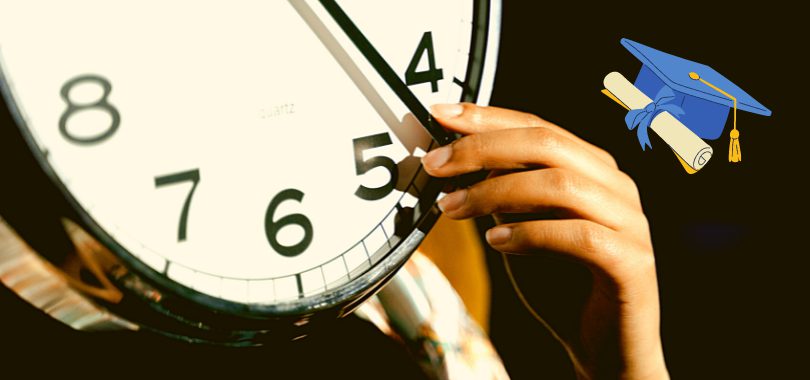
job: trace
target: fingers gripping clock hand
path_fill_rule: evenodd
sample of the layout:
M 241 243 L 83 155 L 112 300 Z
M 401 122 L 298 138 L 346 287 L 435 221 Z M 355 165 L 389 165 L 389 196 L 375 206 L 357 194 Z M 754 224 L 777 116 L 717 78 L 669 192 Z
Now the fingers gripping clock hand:
M 449 218 L 460 219 L 491 214 L 509 216 L 522 215 L 519 222 L 501 224 L 486 232 L 487 241 L 498 251 L 513 254 L 553 254 L 572 259 L 588 267 L 594 279 L 590 298 L 578 318 L 582 321 L 578 333 L 563 337 L 582 377 L 602 376 L 647 379 L 666 376 L 660 339 L 657 283 L 649 228 L 642 209 L 637 188 L 629 176 L 620 171 L 609 154 L 555 125 L 530 114 L 492 107 L 480 107 L 470 103 L 432 106 L 432 115 L 446 128 L 465 135 L 450 145 L 433 150 L 423 158 L 423 166 L 431 176 L 452 177 L 482 170 L 492 171 L 488 178 L 467 188 L 454 191 L 440 201 L 439 206 Z
M 481 170 L 493 170 L 489 178 L 466 189 L 459 189 L 440 201 L 439 206 L 449 217 L 459 219 L 491 214 L 537 213 L 553 211 L 564 219 L 532 221 L 499 226 L 487 233 L 494 247 L 510 253 L 529 253 L 537 249 L 560 249 L 589 265 L 614 275 L 632 262 L 611 263 L 608 256 L 570 247 L 589 245 L 598 246 L 603 251 L 612 248 L 601 242 L 615 234 L 623 239 L 611 243 L 623 247 L 651 250 L 647 223 L 642 211 L 637 190 L 632 180 L 618 169 L 607 153 L 579 139 L 559 127 L 528 114 L 502 109 L 464 104 L 454 110 L 463 112 L 456 117 L 442 117 L 441 107 L 434 107 L 434 115 L 445 127 L 465 135 L 450 145 L 430 152 L 422 161 L 429 174 L 439 177 L 451 177 Z M 540 237 L 553 233 L 554 240 Z M 594 240 L 585 245 L 585 238 Z

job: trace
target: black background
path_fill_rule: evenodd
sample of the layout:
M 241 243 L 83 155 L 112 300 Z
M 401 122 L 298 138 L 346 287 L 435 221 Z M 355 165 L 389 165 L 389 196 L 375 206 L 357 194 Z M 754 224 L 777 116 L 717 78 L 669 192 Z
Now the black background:
M 637 181 L 646 213 L 650 221 L 658 267 L 662 309 L 662 332 L 667 363 L 674 378 L 781 378 L 795 370 L 805 329 L 796 312 L 806 297 L 803 278 L 806 247 L 799 234 L 807 206 L 802 157 L 805 132 L 800 118 L 805 60 L 799 58 L 798 30 L 808 21 L 800 20 L 796 10 L 771 2 L 748 6 L 741 3 L 614 2 L 597 5 L 574 2 L 505 2 L 500 62 L 492 104 L 533 112 L 568 129 L 613 154 L 622 169 Z M 619 71 L 632 81 L 641 65 L 618 41 L 625 37 L 669 53 L 712 66 L 773 111 L 771 118 L 740 112 L 737 118 L 744 161 L 735 165 L 727 162 L 728 128 L 718 140 L 710 141 L 716 156 L 697 174 L 687 175 L 661 140 L 652 136 L 652 151 L 641 152 L 636 136 L 623 125 L 624 110 L 600 93 L 602 80 L 610 71 Z M 534 373 L 548 373 L 550 378 L 564 378 L 566 367 L 557 367 L 542 356 L 560 353 L 536 342 L 546 342 L 544 333 L 531 333 L 530 320 L 507 300 L 508 287 L 500 287 L 493 305 L 493 335 L 514 377 L 527 378 Z M 522 289 L 535 299 L 565 292 L 566 287 L 551 287 L 552 279 L 528 274 L 542 270 L 526 259 L 519 261 Z
M 615 3 L 596 5 L 573 1 L 559 3 L 505 1 L 500 56 L 492 104 L 535 113 L 566 128 L 613 154 L 622 169 L 637 181 L 652 231 L 658 266 L 662 308 L 662 333 L 668 366 L 674 378 L 787 378 L 802 360 L 805 331 L 798 309 L 807 298 L 802 274 L 807 249 L 801 237 L 806 200 L 803 163 L 806 122 L 799 120 L 804 82 L 804 43 L 798 43 L 798 32 L 807 30 L 798 10 L 764 2 L 755 6 L 694 4 L 677 2 Z M 0 286 L 0 331 L 4 368 L 31 358 L 44 364 L 25 369 L 37 373 L 65 370 L 88 375 L 145 374 L 152 372 L 195 375 L 254 373 L 266 375 L 293 372 L 302 377 L 315 374 L 340 376 L 362 365 L 362 378 L 412 378 L 414 367 L 384 337 L 353 318 L 340 328 L 297 343 L 273 348 L 237 349 L 188 345 L 147 334 L 84 334 L 69 330 L 24 303 Z M 642 152 L 634 135 L 623 125 L 624 110 L 600 93 L 603 76 L 617 70 L 632 80 L 641 64 L 618 43 L 623 37 L 714 67 L 774 112 L 770 118 L 741 112 L 738 118 L 744 162 L 735 165 L 725 162 L 728 133 L 711 143 L 717 155 L 696 175 L 687 175 L 661 140 L 651 133 L 653 151 Z M 492 336 L 513 378 L 572 378 L 570 367 L 560 349 L 517 303 L 495 255 L 491 257 L 493 288 Z M 522 287 L 530 299 L 565 298 L 578 290 L 559 285 L 571 280 L 550 275 L 539 260 L 523 259 L 514 262 Z M 14 179 L 3 179 L 4 186 Z

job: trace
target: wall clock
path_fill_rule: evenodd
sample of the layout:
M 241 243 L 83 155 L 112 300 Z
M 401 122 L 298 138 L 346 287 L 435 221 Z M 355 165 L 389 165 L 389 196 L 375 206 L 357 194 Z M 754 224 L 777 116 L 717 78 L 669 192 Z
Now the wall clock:
M 418 245 L 438 215 L 434 203 L 444 184 L 422 172 L 418 158 L 433 146 L 453 139 L 432 121 L 426 107 L 434 103 L 465 101 L 487 103 L 495 73 L 500 15 L 500 1 L 293 1 L 197 2 L 19 1 L 5 4 L 0 12 L 0 88 L 3 104 L 0 149 L 27 147 L 2 166 L 17 188 L 35 185 L 23 180 L 38 172 L 52 190 L 49 200 L 4 196 L 1 201 L 30 215 L 56 213 L 76 249 L 75 256 L 82 269 L 71 272 L 63 253 L 36 251 L 49 263 L 38 265 L 68 273 L 64 283 L 116 321 L 192 340 L 238 344 L 298 335 L 314 320 L 345 315 L 390 279 Z M 3 260 L 34 251 L 16 243 Z M 6 228 L 6 241 L 18 236 Z

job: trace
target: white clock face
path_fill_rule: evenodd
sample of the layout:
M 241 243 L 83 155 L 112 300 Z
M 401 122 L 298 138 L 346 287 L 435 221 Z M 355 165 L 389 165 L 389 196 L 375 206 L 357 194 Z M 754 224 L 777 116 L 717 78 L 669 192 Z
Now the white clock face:
M 18 111 L 24 131 L 30 136 L 47 167 L 86 216 L 121 251 L 182 286 L 213 297 L 245 304 L 275 304 L 327 292 L 351 281 L 379 261 L 395 244 L 396 217 L 400 211 L 435 199 L 421 199 L 420 187 L 430 181 L 418 165 L 420 155 L 431 148 L 431 137 L 319 2 L 283 1 L 170 1 L 109 2 L 99 1 L 18 1 L 0 10 L 0 61 L 6 98 Z M 473 26 L 475 1 L 458 0 L 360 1 L 337 2 L 423 105 L 464 100 L 470 66 L 485 64 L 471 57 L 474 28 L 487 28 L 487 24 Z

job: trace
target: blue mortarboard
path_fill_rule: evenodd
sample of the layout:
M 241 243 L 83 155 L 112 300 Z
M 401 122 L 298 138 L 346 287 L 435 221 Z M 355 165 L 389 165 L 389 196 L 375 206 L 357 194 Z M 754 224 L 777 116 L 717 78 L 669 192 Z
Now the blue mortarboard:
M 679 106 L 684 112 L 676 117 L 686 126 L 701 138 L 713 140 L 721 136 L 731 108 L 735 106 L 731 96 L 737 100 L 737 109 L 770 117 L 771 111 L 725 77 L 708 66 L 675 56 L 627 39 L 622 39 L 620 43 L 642 62 L 643 66 L 635 82 L 635 86 L 653 100 L 664 87 L 669 87 L 675 93 L 675 98 L 670 103 Z

